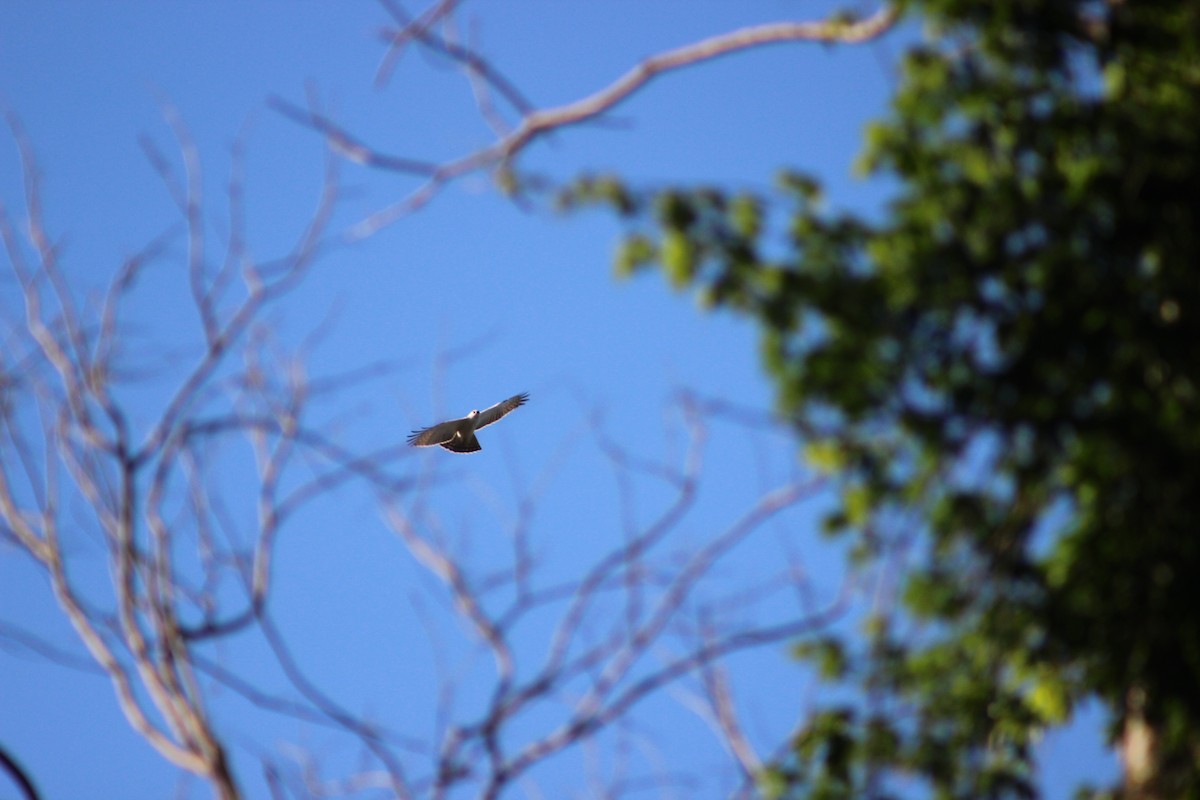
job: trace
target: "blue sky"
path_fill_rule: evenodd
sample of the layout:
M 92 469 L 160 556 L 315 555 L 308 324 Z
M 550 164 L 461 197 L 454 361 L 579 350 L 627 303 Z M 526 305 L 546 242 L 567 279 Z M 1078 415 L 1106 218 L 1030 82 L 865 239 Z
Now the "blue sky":
M 268 311 L 269 353 L 301 353 L 310 380 L 386 361 L 386 373 L 313 402 L 312 419 L 348 448 L 366 449 L 401 442 L 408 431 L 527 390 L 532 402 L 481 436 L 485 451 L 468 458 L 422 450 L 396 467 L 421 482 L 397 503 L 476 578 L 512 562 L 514 527 L 526 522 L 538 586 L 567 582 L 670 507 L 673 487 L 605 454 L 605 440 L 640 459 L 679 466 L 689 443 L 681 392 L 767 413 L 772 393 L 759 368 L 754 330 L 730 316 L 707 314 L 656 278 L 615 281 L 610 261 L 621 227 L 607 215 L 524 210 L 497 193 L 487 175 L 472 175 L 442 190 L 428 206 L 374 236 L 325 253 L 299 288 Z M 319 137 L 266 107 L 272 94 L 302 104 L 308 85 L 360 139 L 394 155 L 437 161 L 463 154 L 490 141 L 467 81 L 442 60 L 409 51 L 382 88 L 373 84 L 388 16 L 376 3 L 60 3 L 0 5 L 0 106 L 20 120 L 40 163 L 46 220 L 81 303 L 107 285 L 119 264 L 179 218 L 139 140 L 149 141 L 179 169 L 179 152 L 163 114 L 164 102 L 177 110 L 201 157 L 209 257 L 218 260 L 229 230 L 227 187 L 233 143 L 243 142 L 247 253 L 262 262 L 286 253 L 303 230 L 321 189 L 324 149 Z M 706 182 L 763 189 L 784 165 L 819 174 L 832 201 L 870 213 L 883 203 L 882 188 L 851 177 L 864 122 L 883 113 L 900 39 L 858 49 L 805 45 L 760 49 L 662 78 L 614 112 L 612 124 L 565 129 L 522 156 L 522 167 L 557 179 L 616 170 L 634 183 Z M 438 732 L 438 687 L 457 686 L 449 715 L 463 724 L 475 719 L 493 679 L 489 661 L 455 615 L 442 586 L 417 565 L 370 492 L 348 485 L 308 507 L 281 532 L 276 553 L 271 611 L 306 675 L 345 708 L 425 740 Z M 822 14 L 830 4 L 790 2 L 510 2 L 469 5 L 459 19 L 494 63 L 540 107 L 571 101 L 604 86 L 644 56 L 743 25 Z M 129 730 L 103 677 L 56 664 L 0 637 L 0 742 L 22 760 L 48 797 L 207 797 L 207 788 L 184 779 Z M 673 797 L 721 796 L 735 785 L 721 744 L 696 713 L 694 682 L 684 681 L 645 704 L 594 750 L 579 747 L 531 774 L 510 796 L 596 796 L 591 781 L 625 774 Z M 832 601 L 843 573 L 838 547 L 820 541 L 815 526 L 828 495 L 819 493 L 770 520 L 699 585 L 687 608 L 715 613 L 723 625 L 765 624 L 797 614 L 796 593 L 770 583 L 790 565 L 804 564 L 819 602 Z M 727 529 L 774 487 L 812 479 L 786 432 L 706 413 L 704 459 L 694 504 L 654 556 L 669 570 Z M 183 239 L 175 239 L 127 297 L 123 362 L 133 376 L 121 392 L 136 425 L 148 426 L 196 352 L 200 329 L 182 268 Z M 342 733 L 263 713 L 221 686 L 208 699 L 248 797 L 268 797 L 259 759 L 291 765 L 312 757 L 331 778 L 357 769 L 362 749 Z M 729 670 L 749 738 L 765 756 L 822 697 L 780 645 L 734 658 Z M 0 619 L 74 655 L 86 655 L 54 606 L 45 578 L 15 547 L 0 542 Z M 343 163 L 334 226 L 339 231 L 413 190 L 413 179 Z M 1063 796 L 1071 776 L 1103 779 L 1113 767 L 1094 745 L 1095 714 L 1084 729 L 1049 737 L 1043 748 L 1049 796 Z M 215 453 L 212 486 L 228 503 L 232 526 L 250 539 L 253 526 L 252 460 L 246 446 Z M 204 650 L 205 655 L 283 697 L 296 697 L 258 636 L 246 633 Z M 73 573 L 105 609 L 105 553 L 83 508 L 66 508 Z M 17 223 L 24 218 L 19 157 L 8 135 L 0 138 L 0 200 Z M 536 663 L 557 618 L 550 608 L 517 630 L 523 664 Z M 570 696 L 531 713 L 511 735 L 513 747 L 555 724 Z M 19 320 L 18 291 L 6 261 L 0 292 L 5 337 Z M 678 651 L 681 634 L 665 637 L 642 670 Z M 0 799 L 16 794 L 0 779 Z

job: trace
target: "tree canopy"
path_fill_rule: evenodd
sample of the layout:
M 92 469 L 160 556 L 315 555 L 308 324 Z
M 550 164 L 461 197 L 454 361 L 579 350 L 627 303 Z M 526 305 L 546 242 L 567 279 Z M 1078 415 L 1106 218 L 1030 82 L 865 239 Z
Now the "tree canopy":
M 912 774 L 942 798 L 1034 796 L 1032 743 L 1046 728 L 1063 722 L 1082 699 L 1096 696 L 1109 708 L 1126 775 L 1112 793 L 1133 797 L 1200 797 L 1200 516 L 1200 280 L 1200 3 L 935 0 L 904 4 L 904 21 L 927 25 L 926 42 L 908 51 L 890 115 L 869 129 L 861 167 L 867 177 L 897 184 L 887 211 L 875 219 L 826 207 L 818 183 L 796 171 L 784 175 L 773 194 L 737 193 L 713 188 L 630 189 L 614 178 L 581 180 L 567 199 L 610 202 L 633 226 L 618 255 L 619 272 L 658 266 L 675 286 L 694 288 L 706 304 L 747 315 L 761 327 L 763 359 L 777 386 L 779 407 L 804 435 L 811 460 L 844 475 L 841 509 L 827 521 L 831 530 L 855 537 L 857 554 L 875 564 L 901 545 L 911 548 L 902 613 L 873 617 L 867 643 L 835 638 L 804 649 L 830 680 L 861 686 L 860 700 L 830 706 L 797 736 L 791 755 L 764 776 L 768 790 L 797 797 L 886 797 Z

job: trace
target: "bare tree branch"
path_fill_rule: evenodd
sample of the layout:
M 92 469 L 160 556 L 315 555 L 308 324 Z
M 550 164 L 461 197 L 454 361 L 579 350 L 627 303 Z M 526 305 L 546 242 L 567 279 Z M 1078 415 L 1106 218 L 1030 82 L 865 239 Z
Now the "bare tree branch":
M 512 108 L 519 120 L 513 125 L 502 124 L 485 97 L 480 108 L 500 135 L 491 144 L 440 164 L 396 156 L 362 142 L 311 103 L 306 110 L 277 97 L 270 104 L 279 112 L 324 136 L 331 150 L 349 160 L 365 166 L 412 175 L 424 181 L 402 199 L 364 219 L 349 232 L 353 238 L 366 237 L 426 204 L 444 184 L 479 170 L 496 170 L 502 185 L 510 183 L 514 160 L 532 143 L 554 131 L 598 119 L 633 96 L 659 76 L 698 65 L 720 57 L 768 45 L 797 42 L 857 44 L 871 41 L 891 30 L 900 18 L 900 7 L 887 3 L 862 20 L 852 21 L 839 15 L 816 21 L 787 21 L 758 25 L 730 31 L 648 57 L 608 85 L 578 100 L 556 107 L 536 108 L 480 54 L 446 37 L 430 33 L 435 24 L 444 24 L 459 3 L 440 0 L 414 20 L 390 0 L 383 2 L 402 27 L 384 35 L 390 44 L 376 79 L 387 75 L 400 49 L 414 42 L 463 64 L 477 93 L 485 87 L 495 90 Z
M 0 766 L 6 771 L 22 792 L 27 800 L 39 800 L 40 796 L 36 789 L 32 780 L 16 760 L 8 752 L 4 747 L 0 745 Z

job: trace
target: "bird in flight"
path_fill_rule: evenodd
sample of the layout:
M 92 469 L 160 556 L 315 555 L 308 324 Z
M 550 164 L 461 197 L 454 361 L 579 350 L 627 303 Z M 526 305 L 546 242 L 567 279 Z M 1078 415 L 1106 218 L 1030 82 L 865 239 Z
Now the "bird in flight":
M 473 410 L 464 418 L 447 421 L 414 432 L 406 439 L 409 444 L 420 447 L 438 445 L 452 452 L 465 453 L 475 452 L 482 449 L 475 435 L 475 431 L 497 421 L 529 400 L 527 392 L 509 398 L 482 411 Z

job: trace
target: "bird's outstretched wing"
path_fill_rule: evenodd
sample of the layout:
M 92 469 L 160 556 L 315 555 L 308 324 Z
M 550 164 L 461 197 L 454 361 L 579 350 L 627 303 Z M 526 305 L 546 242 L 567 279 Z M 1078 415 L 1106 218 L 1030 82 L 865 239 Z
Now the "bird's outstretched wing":
M 482 428 L 495 422 L 528 401 L 529 397 L 528 393 L 520 393 L 480 412 L 476 420 L 475 429 Z
M 443 444 L 452 439 L 464 421 L 463 418 L 440 423 L 421 430 L 415 431 L 406 439 L 409 444 L 415 446 L 430 446 Z

